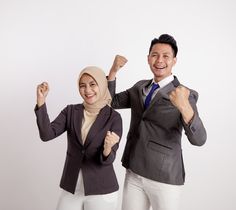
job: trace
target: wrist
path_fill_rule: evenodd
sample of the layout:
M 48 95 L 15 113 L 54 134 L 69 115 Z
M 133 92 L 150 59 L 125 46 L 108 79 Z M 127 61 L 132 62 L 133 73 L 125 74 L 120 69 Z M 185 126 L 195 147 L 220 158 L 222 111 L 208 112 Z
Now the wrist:
M 103 151 L 103 154 L 106 158 L 111 152 L 111 148 L 105 148 Z
M 184 121 L 186 124 L 189 124 L 193 118 L 194 116 L 194 112 L 191 106 L 189 107 L 184 108 L 186 109 L 182 109 L 181 113 Z
M 37 100 L 37 104 L 38 108 L 42 106 L 45 102 L 45 100 Z
M 116 72 L 112 71 L 111 70 L 108 76 L 108 81 L 114 81 L 116 77 Z

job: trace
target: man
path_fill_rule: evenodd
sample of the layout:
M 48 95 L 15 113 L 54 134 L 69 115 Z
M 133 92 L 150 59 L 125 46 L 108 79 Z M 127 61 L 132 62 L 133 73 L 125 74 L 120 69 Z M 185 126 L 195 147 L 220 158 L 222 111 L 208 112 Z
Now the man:
M 121 56 L 116 56 L 108 76 L 109 89 L 113 98 L 112 107 L 118 109 L 127 108 L 131 108 L 131 121 L 126 144 L 122 160 L 122 165 L 127 169 L 124 186 L 122 210 L 148 210 L 151 206 L 153 210 L 174 210 L 178 209 L 179 197 L 182 185 L 184 184 L 185 176 L 181 145 L 182 130 L 184 129 L 186 135 L 191 144 L 198 146 L 204 145 L 206 138 L 206 132 L 198 113 L 196 104 L 198 97 L 198 93 L 180 84 L 178 80 L 172 73 L 172 68 L 176 64 L 178 48 L 175 39 L 171 36 L 167 34 L 163 34 L 157 39 L 153 39 L 149 50 L 148 63 L 153 74 L 153 79 L 149 80 L 142 80 L 138 82 L 132 87 L 123 92 L 115 94 L 115 80 L 116 74 L 120 68 L 124 66 L 127 61 L 125 57 Z

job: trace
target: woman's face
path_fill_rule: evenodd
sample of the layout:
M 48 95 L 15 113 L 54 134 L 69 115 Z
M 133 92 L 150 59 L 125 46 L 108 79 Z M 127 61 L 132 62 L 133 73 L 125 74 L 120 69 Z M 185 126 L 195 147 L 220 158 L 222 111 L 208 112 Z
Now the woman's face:
M 81 96 L 84 100 L 86 103 L 91 105 L 98 101 L 100 97 L 100 91 L 96 81 L 91 76 L 87 74 L 83 74 L 79 82 L 79 91 Z

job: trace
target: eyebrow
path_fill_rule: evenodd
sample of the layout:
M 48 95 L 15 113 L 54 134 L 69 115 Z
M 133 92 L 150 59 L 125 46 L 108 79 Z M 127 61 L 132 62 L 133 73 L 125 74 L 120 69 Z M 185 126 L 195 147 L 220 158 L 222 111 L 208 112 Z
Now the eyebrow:
M 160 53 L 154 51 L 154 52 L 151 53 L 151 55 L 162 54 L 167 55 L 171 55 L 171 53 L 170 52 L 166 52 Z
M 89 84 L 93 83 L 97 84 L 97 82 L 93 80 L 89 82 Z M 87 84 L 84 82 L 80 82 L 79 85 L 83 84 Z

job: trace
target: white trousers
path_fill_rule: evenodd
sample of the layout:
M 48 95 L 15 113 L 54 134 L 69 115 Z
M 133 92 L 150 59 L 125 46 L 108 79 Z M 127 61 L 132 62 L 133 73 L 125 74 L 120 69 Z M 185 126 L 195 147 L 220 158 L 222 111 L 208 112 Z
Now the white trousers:
M 149 210 L 151 206 L 153 210 L 179 210 L 179 203 L 182 186 L 172 185 L 162 183 L 145 178 L 136 174 L 129 170 L 127 170 L 126 173 L 123 192 L 122 210 Z
M 75 194 L 73 194 L 64 190 L 63 189 L 57 205 L 57 210 L 116 210 L 118 202 L 118 191 L 112 193 L 101 195 L 91 195 L 85 196 L 84 193 L 84 189 L 83 182 L 82 173 L 80 172 L 77 183 Z

